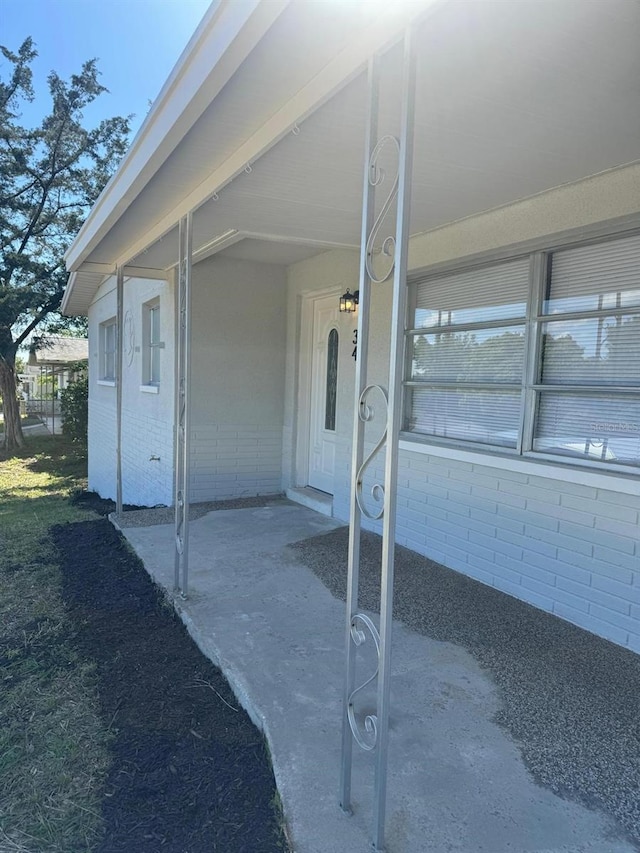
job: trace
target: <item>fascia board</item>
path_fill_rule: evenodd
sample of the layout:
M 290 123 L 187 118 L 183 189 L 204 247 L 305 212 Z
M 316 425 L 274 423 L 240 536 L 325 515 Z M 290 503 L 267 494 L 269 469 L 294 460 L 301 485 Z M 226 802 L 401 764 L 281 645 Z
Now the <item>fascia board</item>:
M 97 292 L 102 282 L 115 274 L 115 268 L 109 264 L 93 263 L 85 263 L 80 270 L 70 273 L 60 307 L 60 313 L 66 316 L 86 315 L 90 303 L 93 296 L 87 298 L 87 294 L 77 294 L 78 277 L 91 276 L 97 279 L 92 286 L 93 295 Z M 172 274 L 169 270 L 147 268 L 134 266 L 125 266 L 123 271 L 126 278 L 166 281 Z
M 124 272 L 125 277 L 159 280 L 164 280 L 167 275 L 166 271 L 162 269 L 148 268 L 137 266 L 125 265 Z M 102 263 L 95 263 L 87 262 L 76 272 L 81 273 L 98 274 L 106 276 L 115 275 L 116 270 L 113 265 Z
M 59 310 L 64 316 L 84 316 L 88 313 L 88 309 L 96 293 L 104 281 L 112 276 L 97 272 L 89 273 L 83 270 L 70 274 L 69 281 L 62 301 Z
M 98 242 L 134 199 L 182 139 L 291 0 L 271 0 L 267 3 L 256 0 L 219 0 L 211 6 L 177 63 L 116 173 L 104 189 L 65 256 L 68 271 L 77 270 Z
M 77 272 L 72 272 L 69 276 L 60 306 L 60 313 L 65 316 L 69 316 L 68 312 L 70 299 L 74 288 L 77 277 Z

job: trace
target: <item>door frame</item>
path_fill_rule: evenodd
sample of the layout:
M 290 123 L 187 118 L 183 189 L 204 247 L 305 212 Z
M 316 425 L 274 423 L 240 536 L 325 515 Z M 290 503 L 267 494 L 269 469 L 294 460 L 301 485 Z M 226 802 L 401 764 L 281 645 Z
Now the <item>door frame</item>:
M 309 487 L 309 466 L 312 396 L 313 346 L 313 326 L 315 305 L 316 301 L 335 295 L 336 305 L 345 289 L 344 285 L 335 284 L 329 287 L 311 291 L 300 294 L 300 327 L 298 367 L 298 392 L 296 398 L 294 429 L 296 444 L 295 454 L 294 487 L 302 488 Z

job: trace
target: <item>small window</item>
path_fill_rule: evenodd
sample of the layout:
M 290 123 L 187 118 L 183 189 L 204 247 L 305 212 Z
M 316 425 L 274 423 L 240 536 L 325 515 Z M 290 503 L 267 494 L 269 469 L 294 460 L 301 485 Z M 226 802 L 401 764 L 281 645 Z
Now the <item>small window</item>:
M 100 341 L 99 375 L 101 380 L 111 381 L 115 381 L 116 377 L 117 326 L 115 317 L 101 324 L 99 329 Z
M 160 308 L 159 299 L 144 305 L 143 324 L 143 385 L 158 386 L 160 382 L 160 352 L 163 347 L 160 337 Z
M 332 329 L 328 334 L 327 356 L 326 391 L 325 418 L 325 429 L 331 431 L 335 431 L 336 425 L 337 385 L 339 339 L 337 329 Z

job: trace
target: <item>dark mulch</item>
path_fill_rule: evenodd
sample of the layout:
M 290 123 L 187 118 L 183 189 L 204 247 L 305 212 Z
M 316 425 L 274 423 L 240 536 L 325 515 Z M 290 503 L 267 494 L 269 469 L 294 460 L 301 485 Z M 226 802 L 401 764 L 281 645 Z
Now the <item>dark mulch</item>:
M 113 500 L 101 498 L 96 492 L 91 491 L 79 490 L 72 495 L 71 502 L 79 508 L 95 512 L 99 515 L 104 516 L 108 515 L 116 510 L 116 504 Z M 123 504 L 123 510 L 127 511 L 149 509 L 146 507 L 135 505 Z
M 97 664 L 102 715 L 115 734 L 112 746 L 113 761 L 104 794 L 103 813 L 107 833 L 95 853 L 269 853 L 288 849 L 277 810 L 276 788 L 263 737 L 238 704 L 222 673 L 201 654 L 159 589 L 153 584 L 141 563 L 106 519 L 57 526 L 51 531 L 63 571 L 63 593 L 77 630 L 74 640 L 80 653 Z

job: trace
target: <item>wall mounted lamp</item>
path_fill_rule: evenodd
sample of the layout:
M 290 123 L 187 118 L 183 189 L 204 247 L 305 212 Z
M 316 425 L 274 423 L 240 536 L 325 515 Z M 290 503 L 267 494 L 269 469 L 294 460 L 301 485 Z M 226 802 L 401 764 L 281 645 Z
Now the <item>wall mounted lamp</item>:
M 340 297 L 339 306 L 340 313 L 354 313 L 356 310 L 359 303 L 359 290 L 356 290 L 353 294 L 348 290 Z

